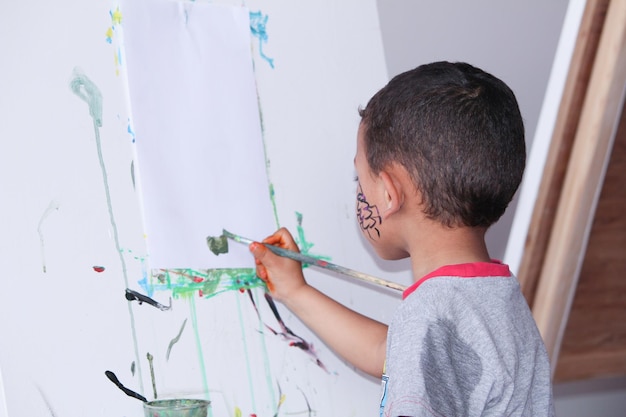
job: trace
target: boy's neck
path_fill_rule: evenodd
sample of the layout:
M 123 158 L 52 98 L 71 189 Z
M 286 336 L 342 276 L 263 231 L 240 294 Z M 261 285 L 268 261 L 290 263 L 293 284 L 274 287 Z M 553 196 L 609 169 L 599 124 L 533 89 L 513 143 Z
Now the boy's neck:
M 484 238 L 486 230 L 482 228 L 472 228 L 468 227 L 456 228 L 448 228 L 437 224 L 430 226 L 439 230 L 429 232 L 421 230 L 420 236 L 410 240 L 409 251 L 414 281 L 443 266 L 468 263 L 485 262 L 491 262 Z

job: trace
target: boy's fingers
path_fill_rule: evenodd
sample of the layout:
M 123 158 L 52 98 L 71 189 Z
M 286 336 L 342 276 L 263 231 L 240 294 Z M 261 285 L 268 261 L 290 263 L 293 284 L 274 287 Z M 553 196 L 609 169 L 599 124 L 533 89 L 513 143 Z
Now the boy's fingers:
M 299 252 L 298 247 L 288 229 L 282 227 L 277 231 L 263 240 L 263 243 L 268 244 L 290 250 L 294 251 Z
M 261 264 L 259 264 L 256 268 L 256 275 L 262 280 L 267 282 L 268 278 L 268 276 L 266 268 Z
M 271 256 L 267 257 L 266 256 L 270 251 L 262 244 L 257 242 L 253 242 L 248 246 L 250 251 L 253 255 L 255 259 L 256 268 L 258 276 L 264 280 L 268 280 L 268 273 L 265 264 L 269 261 L 270 265 L 272 263 Z
M 263 262 L 266 256 L 269 251 L 266 246 L 258 242 L 253 242 L 249 245 L 249 249 L 255 259 L 255 262 L 257 265 Z

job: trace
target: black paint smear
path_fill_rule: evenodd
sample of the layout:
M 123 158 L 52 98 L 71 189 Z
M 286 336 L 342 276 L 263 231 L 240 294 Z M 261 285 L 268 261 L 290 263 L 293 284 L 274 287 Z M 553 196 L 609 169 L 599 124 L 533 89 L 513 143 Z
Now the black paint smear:
M 56 417 L 55 413 L 49 401 L 41 388 L 42 387 L 37 386 L 37 388 L 43 400 L 48 408 L 48 412 L 49 411 L 51 416 L 54 417 Z
M 288 341 L 290 346 L 297 347 L 301 349 L 310 355 L 318 366 L 327 372 L 329 372 L 325 366 L 317 356 L 311 344 L 291 331 L 285 324 L 280 315 L 273 299 L 270 294 L 266 292 L 264 296 L 268 304 L 281 328 L 281 332 L 277 331 L 268 325 L 264 323 L 266 328 L 271 331 L 275 335 L 277 335 Z M 250 289 L 248 289 L 247 292 L 257 314 L 260 318 L 259 312 Z
M 135 174 L 134 165 L 134 161 L 135 160 L 131 161 L 130 171 L 133 188 L 134 190 L 136 186 L 135 183 Z
M 170 306 L 166 306 L 158 302 L 147 296 L 134 291 L 127 288 L 126 290 L 125 298 L 129 301 L 138 300 L 139 304 L 146 303 L 151 305 L 163 311 L 171 309 L 171 298 L 170 301 Z
M 166 359 L 168 362 L 173 345 L 177 343 L 180 339 L 183 331 L 185 327 L 187 319 L 185 319 L 176 337 L 175 337 L 170 341 L 166 354 Z
M 308 412 L 308 416 L 311 417 L 313 413 L 313 411 L 311 407 L 308 399 L 306 395 L 302 389 L 298 386 L 295 387 L 302 393 L 302 394 L 305 400 L 307 406 Z
M 278 417 L 278 416 L 282 403 L 281 398 L 282 400 L 282 390 L 279 382 L 277 380 L 278 394 L 278 402 L 277 406 L 276 411 L 273 417 Z
M 123 386 L 123 385 L 118 379 L 116 375 L 112 372 L 107 370 L 105 374 L 109 380 L 110 380 L 121 390 L 127 395 L 138 399 L 144 402 L 147 402 L 147 399 L 141 395 Z

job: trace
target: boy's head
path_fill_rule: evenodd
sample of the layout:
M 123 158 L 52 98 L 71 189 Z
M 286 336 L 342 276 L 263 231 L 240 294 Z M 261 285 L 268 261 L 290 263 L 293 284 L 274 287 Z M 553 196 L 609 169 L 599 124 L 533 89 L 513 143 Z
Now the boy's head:
M 489 227 L 501 217 L 520 184 L 525 164 L 525 146 L 523 122 L 514 93 L 499 79 L 466 63 L 437 62 L 418 67 L 395 77 L 370 100 L 365 108 L 360 110 L 363 142 L 370 169 L 375 175 L 394 164 L 400 164 L 408 173 L 414 185 L 421 195 L 424 212 L 428 217 L 450 227 Z

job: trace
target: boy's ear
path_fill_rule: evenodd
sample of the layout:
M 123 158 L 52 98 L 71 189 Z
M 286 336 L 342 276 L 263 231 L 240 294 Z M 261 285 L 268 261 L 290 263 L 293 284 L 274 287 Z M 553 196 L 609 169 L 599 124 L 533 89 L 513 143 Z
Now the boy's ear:
M 397 178 L 396 179 L 393 171 L 383 171 L 379 174 L 381 179 L 384 190 L 384 204 L 381 211 L 381 216 L 385 219 L 399 211 L 404 201 L 404 197 L 402 188 Z

